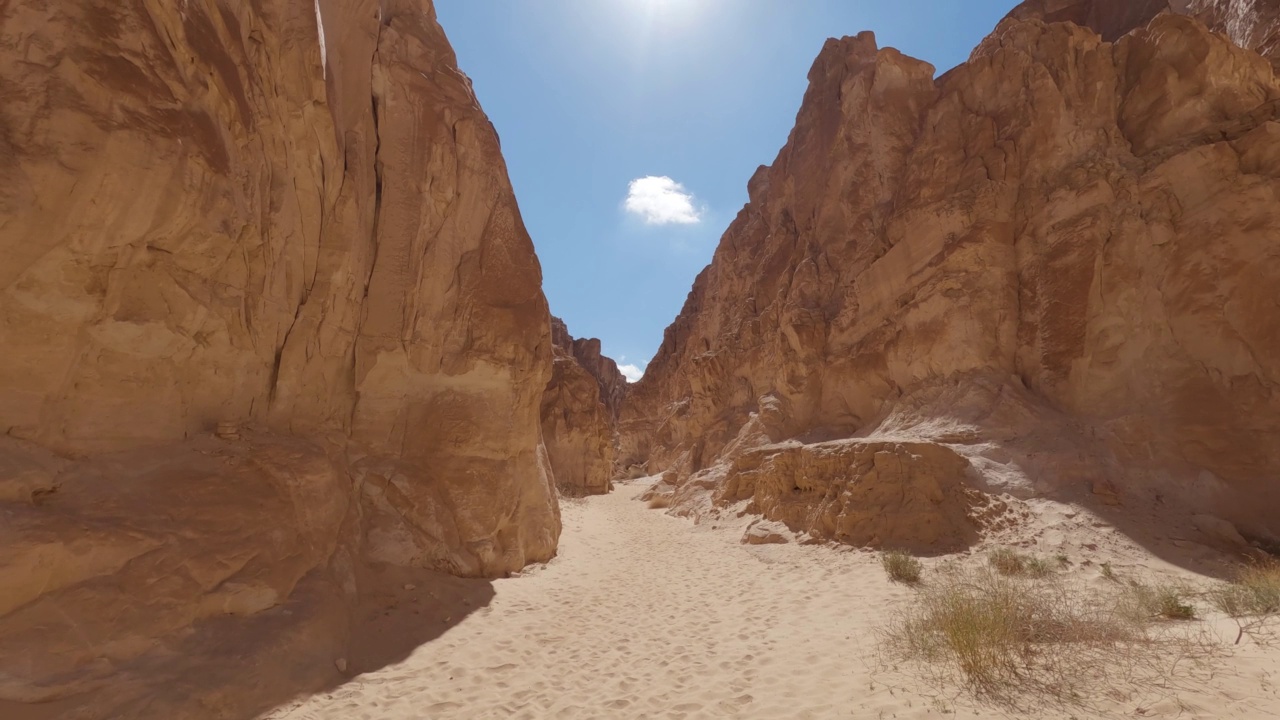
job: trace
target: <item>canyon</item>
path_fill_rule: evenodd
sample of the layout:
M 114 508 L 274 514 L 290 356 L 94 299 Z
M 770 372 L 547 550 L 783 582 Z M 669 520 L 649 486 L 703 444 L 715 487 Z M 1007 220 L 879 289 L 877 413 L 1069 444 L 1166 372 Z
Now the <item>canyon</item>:
M 1021 4 L 962 65 L 935 79 L 933 67 L 877 45 L 871 33 L 829 42 L 815 63 L 794 132 L 772 166 L 760 168 L 750 182 L 750 201 L 733 222 L 644 376 L 628 396 L 620 422 L 622 463 L 645 462 L 680 511 L 695 517 L 740 502 L 798 532 L 862 545 L 871 540 L 942 552 L 977 541 L 993 506 L 1039 496 L 1160 513 L 1167 524 L 1239 529 L 1212 533 L 1245 551 L 1244 538 L 1275 543 L 1280 459 L 1271 442 L 1280 428 L 1280 321 L 1273 289 L 1280 278 L 1277 216 L 1280 87 L 1269 59 L 1230 42 L 1270 48 L 1275 3 L 1192 3 L 1192 17 L 1168 12 L 1166 3 L 1045 2 Z M 865 503 L 913 487 L 900 504 Z
M 1261 559 L 1280 545 L 1280 91 L 1280 3 L 1275 0 L 1030 0 L 1016 7 L 965 63 L 943 74 L 863 34 L 828 41 L 814 63 L 795 127 L 775 161 L 749 179 L 749 195 L 638 384 L 628 384 L 596 339 L 576 339 L 550 309 L 497 137 L 427 0 L 240 0 L 8 1 L 0 10 L 0 399 L 0 716 L 32 719 L 342 717 L 357 710 L 323 694 L 361 677 L 410 683 L 433 677 L 419 650 L 444 641 L 454 654 L 493 610 L 543 613 L 537 593 L 579 605 L 512 632 L 557 643 L 587 627 L 573 653 L 572 702 L 590 703 L 585 667 L 630 672 L 629 653 L 602 656 L 616 627 L 652 660 L 664 625 L 756 657 L 786 639 L 785 596 L 753 575 L 761 563 L 806 589 L 813 643 L 848 614 L 837 586 L 862 572 L 829 569 L 860 549 L 907 549 L 925 556 L 965 555 L 991 537 L 1038 543 L 1047 516 L 1077 554 L 1096 546 L 1096 527 L 1135 566 L 1146 551 L 1196 573 L 1224 557 Z M 466 689 L 478 703 L 505 653 L 478 653 Z M 736 674 L 732 690 L 708 695 L 723 716 L 750 712 L 752 697 Z M 627 681 L 612 712 L 663 712 L 667 698 L 638 695 Z M 721 586 L 741 590 L 712 628 L 695 619 Z M 754 708 L 795 709 L 795 694 L 772 685 Z M 907 712 L 868 676 L 872 691 L 858 707 Z M 437 687 L 428 693 L 442 717 L 474 712 Z M 767 642 L 731 630 L 737 610 L 767 627 Z M 674 660 L 686 679 L 716 659 L 690 650 Z M 571 714 L 535 677 L 520 678 L 526 691 Z M 566 516 L 583 536 L 558 560 Z M 859 597 L 889 605 L 902 596 L 882 587 Z M 1242 697 L 1243 681 L 1205 701 Z M 1189 537 L 1207 550 L 1182 563 Z M 1232 699 L 1243 712 L 1279 705 Z M 643 501 L 697 525 L 641 510 Z M 830 673 L 792 682 L 842 683 Z

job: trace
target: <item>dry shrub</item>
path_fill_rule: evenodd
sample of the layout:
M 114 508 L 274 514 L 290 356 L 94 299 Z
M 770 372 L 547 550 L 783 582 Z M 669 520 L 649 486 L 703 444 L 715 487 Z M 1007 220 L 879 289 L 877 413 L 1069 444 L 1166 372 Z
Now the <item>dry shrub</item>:
M 1236 621 L 1239 631 L 1234 643 L 1239 644 L 1247 633 L 1257 636 L 1267 629 L 1280 614 L 1280 563 L 1269 561 L 1242 568 L 1234 582 L 1222 585 L 1210 591 L 1208 597 L 1215 607 Z
M 1216 607 L 1232 618 L 1261 617 L 1280 614 L 1280 563 L 1272 561 L 1246 567 L 1241 570 L 1235 582 L 1216 588 L 1210 592 L 1210 597 Z
M 980 697 L 1017 710 L 1047 700 L 1070 706 L 1086 705 L 1092 698 L 1138 693 L 1157 683 L 1166 688 L 1172 669 L 1182 660 L 1209 655 L 1210 642 L 1187 633 L 1156 632 L 1148 620 L 1138 616 L 1113 592 L 1069 586 L 1058 577 L 1035 579 L 1003 574 L 994 561 L 991 567 L 973 571 L 943 570 L 921 589 L 914 604 L 900 612 L 882 635 L 881 654 L 892 663 L 904 662 L 944 687 L 958 682 Z
M 999 573 L 1006 576 L 1016 576 L 1025 575 L 1033 577 L 1042 577 L 1053 573 L 1053 567 L 1049 562 L 1040 557 L 1022 554 L 1008 548 L 998 548 L 988 553 L 988 563 Z
M 891 580 L 906 584 L 917 584 L 920 580 L 922 569 L 921 563 L 907 552 L 895 550 L 884 552 L 881 556 L 882 566 Z
M 673 499 L 673 495 L 669 493 L 665 494 L 656 494 L 648 500 L 647 507 L 651 509 L 663 509 L 668 508 L 672 505 Z
M 1136 621 L 1140 622 L 1153 619 L 1182 620 L 1194 620 L 1197 616 L 1196 610 L 1188 598 L 1188 591 L 1178 586 L 1166 585 L 1149 586 L 1134 582 L 1123 592 L 1121 608 Z

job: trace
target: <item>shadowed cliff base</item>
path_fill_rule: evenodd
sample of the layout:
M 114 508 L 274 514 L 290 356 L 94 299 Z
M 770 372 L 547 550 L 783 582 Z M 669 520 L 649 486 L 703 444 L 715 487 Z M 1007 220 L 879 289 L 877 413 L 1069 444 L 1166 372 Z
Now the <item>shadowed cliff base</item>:
M 113 665 L 111 674 L 91 688 L 67 698 L 41 703 L 0 702 L 0 716 L 14 720 L 112 720 L 118 718 L 198 720 L 215 717 L 231 720 L 251 720 L 300 698 L 329 692 L 356 676 L 401 663 L 419 647 L 433 641 L 490 603 L 494 593 L 490 581 L 462 579 L 430 571 L 383 567 L 361 572 L 361 604 L 349 606 L 340 587 L 320 572 L 303 579 L 286 604 L 249 617 L 222 616 L 194 623 L 182 637 L 165 640 L 152 652 L 136 660 Z

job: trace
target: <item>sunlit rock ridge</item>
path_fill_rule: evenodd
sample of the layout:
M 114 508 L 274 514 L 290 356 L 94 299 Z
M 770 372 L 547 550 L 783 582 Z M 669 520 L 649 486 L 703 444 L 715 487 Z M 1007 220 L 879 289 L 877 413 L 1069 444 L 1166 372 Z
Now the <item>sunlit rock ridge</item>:
M 1280 89 L 1272 65 L 1276 2 L 1044 2 L 1020 5 L 960 66 L 935 79 L 935 67 L 878 45 L 871 33 L 829 41 L 814 64 L 796 125 L 776 160 L 750 179 L 749 201 L 731 225 L 621 414 L 621 464 L 647 462 L 685 514 L 737 503 L 809 535 L 857 544 L 945 549 L 972 543 L 1010 499 L 1049 496 L 1137 513 L 1159 512 L 1171 528 L 1192 514 L 1217 516 L 1254 538 L 1275 539 L 1280 501 L 1280 313 L 1275 290 L 1280 284 Z M 883 503 L 869 515 L 867 497 Z

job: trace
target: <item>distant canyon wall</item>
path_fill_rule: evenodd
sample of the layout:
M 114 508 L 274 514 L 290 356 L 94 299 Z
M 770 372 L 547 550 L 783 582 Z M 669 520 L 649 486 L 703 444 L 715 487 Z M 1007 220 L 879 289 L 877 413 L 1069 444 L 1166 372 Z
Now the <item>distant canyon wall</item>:
M 572 495 L 602 494 L 611 491 L 615 470 L 617 410 L 627 383 L 613 361 L 600 355 L 600 340 L 575 340 L 559 318 L 552 318 L 552 333 L 554 353 L 552 378 L 542 402 L 542 429 L 556 482 L 562 492 Z

